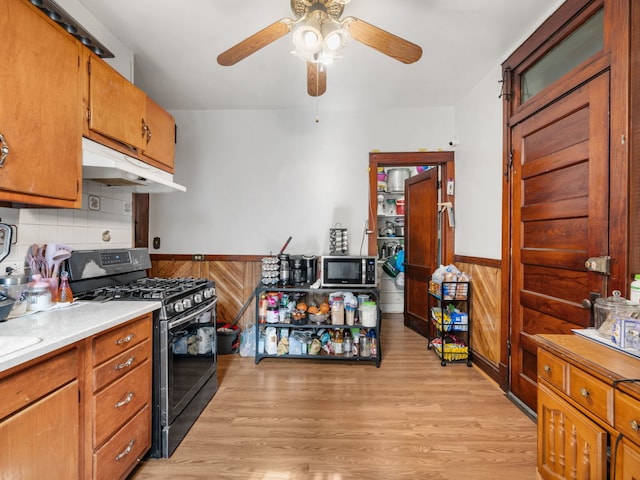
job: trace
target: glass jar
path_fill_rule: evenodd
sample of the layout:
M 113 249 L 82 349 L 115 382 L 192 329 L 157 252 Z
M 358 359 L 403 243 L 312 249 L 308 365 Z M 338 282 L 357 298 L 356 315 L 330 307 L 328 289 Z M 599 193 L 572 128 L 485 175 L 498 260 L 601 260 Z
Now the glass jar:
M 27 302 L 27 311 L 41 311 L 50 308 L 52 303 L 52 298 L 50 289 L 48 284 L 44 283 L 40 283 L 31 286 L 27 292 L 26 296 Z
M 344 314 L 344 302 L 342 297 L 335 297 L 331 305 L 331 325 L 344 325 L 345 321 Z

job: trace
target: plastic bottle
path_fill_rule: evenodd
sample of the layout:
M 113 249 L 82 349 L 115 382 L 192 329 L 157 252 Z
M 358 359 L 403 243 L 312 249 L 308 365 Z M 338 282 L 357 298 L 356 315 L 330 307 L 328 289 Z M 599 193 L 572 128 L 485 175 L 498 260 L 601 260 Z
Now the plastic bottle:
M 637 304 L 639 304 L 640 302 L 640 274 L 636 274 L 633 281 L 630 286 L 630 302 Z

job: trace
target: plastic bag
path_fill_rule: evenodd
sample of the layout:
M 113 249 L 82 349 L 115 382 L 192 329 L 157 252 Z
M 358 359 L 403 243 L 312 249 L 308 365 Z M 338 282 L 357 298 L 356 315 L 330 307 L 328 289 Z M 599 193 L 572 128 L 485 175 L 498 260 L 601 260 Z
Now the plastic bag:
M 255 356 L 256 348 L 256 342 L 255 344 L 256 337 L 255 324 L 250 324 L 241 332 L 240 337 L 240 345 L 239 352 L 240 356 L 245 357 L 251 357 Z

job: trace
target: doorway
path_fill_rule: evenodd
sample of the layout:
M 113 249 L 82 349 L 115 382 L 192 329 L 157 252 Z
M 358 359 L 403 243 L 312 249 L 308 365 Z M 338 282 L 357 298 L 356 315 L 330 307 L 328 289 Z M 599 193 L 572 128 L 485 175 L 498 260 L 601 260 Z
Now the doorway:
M 368 249 L 369 255 L 378 256 L 378 229 L 382 226 L 378 224 L 377 209 L 377 173 L 379 167 L 389 168 L 404 167 L 437 167 L 440 173 L 434 181 L 437 190 L 441 188 L 441 179 L 454 182 L 454 152 L 437 151 L 439 152 L 372 152 L 369 156 L 369 230 Z M 406 272 L 403 298 L 404 306 L 403 311 L 404 325 L 427 337 L 427 324 L 425 320 L 427 316 L 427 290 L 429 277 L 432 271 L 432 265 L 426 266 L 411 265 Z M 441 263 L 452 263 L 454 254 L 454 231 L 450 228 L 443 228 L 438 233 L 438 222 L 434 221 L 429 225 L 417 228 L 412 232 L 408 232 L 411 221 L 408 220 L 405 236 L 410 237 L 414 248 L 422 250 L 423 245 L 433 245 L 433 238 L 440 239 Z M 434 212 L 433 218 L 437 217 L 436 212 L 438 208 L 437 202 L 429 202 Z M 410 261 L 411 252 L 405 252 L 405 269 Z M 421 283 L 424 288 L 420 295 Z M 407 214 L 411 214 L 408 207 Z M 434 174 L 429 174 L 430 179 Z M 406 246 L 411 249 L 411 244 Z M 414 208 L 414 212 L 420 209 Z M 452 196 L 449 200 L 453 202 Z

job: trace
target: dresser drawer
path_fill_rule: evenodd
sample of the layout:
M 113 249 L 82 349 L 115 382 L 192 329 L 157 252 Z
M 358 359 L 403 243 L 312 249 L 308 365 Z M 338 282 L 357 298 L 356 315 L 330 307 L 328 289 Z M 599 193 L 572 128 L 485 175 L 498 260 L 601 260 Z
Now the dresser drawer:
M 109 359 L 150 338 L 152 325 L 152 316 L 150 313 L 137 320 L 126 324 L 120 327 L 98 336 L 94 339 L 93 348 L 93 366 L 98 365 Z
M 119 379 L 94 396 L 94 413 L 95 417 L 94 434 L 94 448 L 100 445 L 118 429 L 138 412 L 142 407 L 151 402 L 151 361 L 146 361 L 125 376 Z
M 631 397 L 619 391 L 615 391 L 615 428 L 628 438 L 640 445 L 640 400 Z
M 151 359 L 151 341 L 147 339 L 134 347 L 113 357 L 94 369 L 93 376 L 93 384 L 94 392 L 98 391 L 107 385 L 132 371 L 145 361 Z
M 613 387 L 608 385 L 578 368 L 570 365 L 569 372 L 569 395 L 573 400 L 613 427 L 614 422 L 613 417 Z
M 539 349 L 538 354 L 538 377 L 542 379 L 564 392 L 566 392 L 566 383 L 568 364 L 564 361 L 542 349 Z
M 93 478 L 109 480 L 125 478 L 150 447 L 151 440 L 151 408 L 147 405 L 125 425 L 101 448 L 93 456 Z

